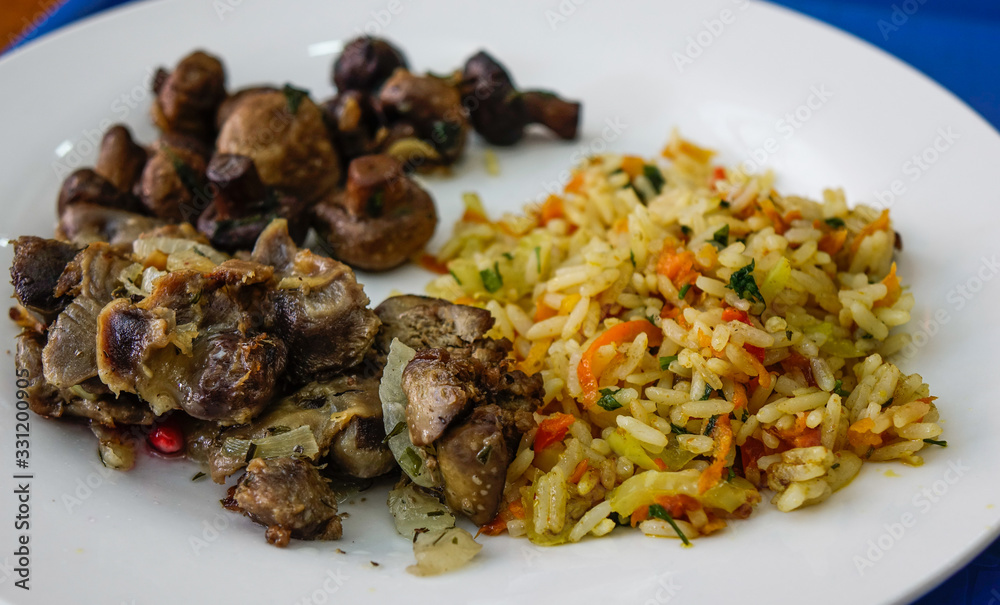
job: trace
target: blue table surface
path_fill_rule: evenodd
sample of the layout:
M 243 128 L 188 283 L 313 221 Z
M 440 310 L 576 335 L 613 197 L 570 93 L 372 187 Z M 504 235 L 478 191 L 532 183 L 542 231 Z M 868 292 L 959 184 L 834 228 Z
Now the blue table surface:
M 774 2 L 818 19 L 854 35 L 882 49 L 915 67 L 948 89 L 982 116 L 996 129 L 1000 129 L 1000 2 L 993 0 L 951 0 L 947 2 L 920 0 L 775 0 Z M 978 605 L 1000 605 L 1000 540 L 997 540 L 969 564 L 917 601 L 915 605 L 933 605 L 947 603 Z M 51 11 L 14 45 L 20 45 L 81 18 L 133 0 L 66 0 L 57 10 Z

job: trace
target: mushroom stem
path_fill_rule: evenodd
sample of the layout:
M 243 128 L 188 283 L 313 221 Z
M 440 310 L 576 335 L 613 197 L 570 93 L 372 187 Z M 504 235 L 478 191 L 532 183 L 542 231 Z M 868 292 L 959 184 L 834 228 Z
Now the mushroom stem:
M 550 92 L 544 91 L 528 91 L 523 93 L 522 97 L 531 122 L 544 125 L 561 138 L 571 140 L 576 138 L 579 124 L 580 110 L 580 103 L 565 100 Z

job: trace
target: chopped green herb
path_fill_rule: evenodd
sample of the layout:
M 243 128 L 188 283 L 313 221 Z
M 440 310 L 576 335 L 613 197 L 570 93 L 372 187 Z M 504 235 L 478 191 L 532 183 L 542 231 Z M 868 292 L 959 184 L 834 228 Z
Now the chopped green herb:
M 714 429 L 716 425 L 719 415 L 712 415 L 708 420 L 705 425 L 705 427 L 703 431 L 703 435 L 710 435 Z
M 893 403 L 894 399 L 894 397 L 891 397 L 880 406 L 884 409 L 889 406 Z
M 400 421 L 393 427 L 382 441 L 382 445 L 386 445 L 390 439 L 403 432 L 406 428 L 406 422 Z
M 678 355 L 673 355 L 671 356 L 659 357 L 659 365 L 661 370 L 667 370 L 672 362 L 678 359 Z
M 194 197 L 198 197 L 201 188 L 202 180 L 194 170 L 175 153 L 168 147 L 162 148 L 169 159 L 174 169 L 185 190 Z
M 835 217 L 824 219 L 825 223 L 832 228 L 837 229 L 845 227 L 845 223 L 842 219 Z
M 930 439 L 931 438 L 927 438 L 922 441 L 931 445 L 936 445 L 942 447 L 947 447 L 947 441 Z
M 791 340 L 793 336 L 793 332 L 790 330 L 785 330 L 785 335 L 787 340 L 791 341 Z
M 832 471 L 833 470 L 836 469 L 840 467 L 840 463 L 835 463 L 830 467 Z
M 757 301 L 764 304 L 764 299 L 760 292 L 753 275 L 755 260 L 752 260 L 749 264 L 736 271 L 731 275 L 729 283 L 726 287 L 736 292 L 742 298 L 751 302 Z
M 202 472 L 197 472 L 191 479 L 191 481 L 195 481 L 200 479 L 206 476 L 206 473 Z
M 671 526 L 680 538 L 685 546 L 689 546 L 690 542 L 683 532 L 680 529 L 673 518 L 662 505 L 656 504 L 649 505 L 648 514 L 649 518 L 655 518 L 663 520 L 670 524 Z
M 679 298 L 684 298 L 689 290 L 692 284 L 688 283 L 683 286 L 679 291 Z
M 406 449 L 401 456 L 399 461 L 405 470 L 411 470 L 414 472 L 419 472 L 423 465 L 423 462 L 413 448 L 406 448 Z
M 666 181 L 658 167 L 654 165 L 643 165 L 643 175 L 647 178 L 657 194 L 661 192 Z
M 477 460 L 482 464 L 485 465 L 488 463 L 492 449 L 491 445 L 487 444 L 481 449 L 479 451 L 476 455 Z
M 457 275 L 453 270 L 449 270 L 449 273 L 453 278 L 459 286 L 463 285 L 461 281 Z
M 459 141 L 459 137 L 461 133 L 461 126 L 453 122 L 445 120 L 438 120 L 433 123 L 431 127 L 431 141 L 436 150 L 441 151 L 447 151 L 453 149 Z
M 745 423 L 748 419 L 750 415 L 748 411 L 749 410 L 743 409 L 745 410 L 742 410 L 741 421 Z
M 636 262 L 635 258 L 634 251 L 630 250 L 630 261 L 634 268 L 636 267 Z
M 381 190 L 376 190 L 369 198 L 366 204 L 366 211 L 369 216 L 373 217 L 377 217 L 381 216 L 384 206 L 384 192 Z
M 607 411 L 612 411 L 621 408 L 622 405 L 614 396 L 615 391 L 609 388 L 600 389 L 601 398 L 596 402 L 601 408 Z
M 708 400 L 711 395 L 713 391 L 712 387 L 711 386 L 706 384 L 704 388 L 704 392 L 700 400 Z
M 199 249 L 200 248 L 196 246 L 191 249 L 195 254 L 207 258 L 207 255 Z
M 692 434 L 685 428 L 677 425 L 670 422 L 671 430 L 672 434 Z
M 538 271 L 541 272 L 542 263 L 541 260 L 541 251 L 540 246 L 536 246 L 534 249 Z
M 287 110 L 291 115 L 296 115 L 299 107 L 304 99 L 309 96 L 309 91 L 304 89 L 295 88 L 290 84 L 285 84 L 282 90 L 285 96 Z
M 832 392 L 844 398 L 848 397 L 851 394 L 842 388 L 843 382 L 842 380 L 836 380 L 834 387 Z
M 611 512 L 609 516 L 618 526 L 630 526 L 630 516 L 622 516 L 615 512 Z
M 680 229 L 681 229 L 682 234 L 686 236 L 690 236 L 692 232 L 691 228 L 685 225 L 681 225 Z
M 442 511 L 438 510 L 439 511 L 431 511 L 425 514 L 429 517 L 434 517 L 443 515 L 446 512 Z
M 732 467 L 728 467 L 728 471 L 727 476 L 725 480 L 728 482 L 732 481 L 736 476 L 734 469 Z
M 508 252 L 503 252 L 502 256 L 509 261 L 513 261 L 514 260 L 514 256 L 512 253 Z
M 865 459 L 871 458 L 870 457 L 875 450 L 875 447 L 872 445 L 871 447 L 870 445 L 864 456 Z
M 730 208 L 730 202 L 729 202 L 725 200 L 721 200 L 719 206 L 720 204 L 720 208 L 726 208 L 726 209 Z
M 730 227 L 728 223 L 714 232 L 713 239 L 710 243 L 717 246 L 720 250 L 728 246 L 728 242 Z
M 861 338 L 864 339 L 871 339 L 875 337 L 872 334 L 864 333 Z
M 499 270 L 498 262 L 495 262 L 493 269 L 480 270 L 480 275 L 486 290 L 491 293 L 498 291 L 503 285 L 503 280 Z

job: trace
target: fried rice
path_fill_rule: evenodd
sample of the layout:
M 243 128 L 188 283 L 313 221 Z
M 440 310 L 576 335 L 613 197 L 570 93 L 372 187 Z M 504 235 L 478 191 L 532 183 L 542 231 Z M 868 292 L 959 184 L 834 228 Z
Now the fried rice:
M 501 512 L 483 531 L 523 536 L 546 546 L 607 534 L 618 526 L 634 526 L 647 535 L 689 539 L 717 532 L 731 519 L 748 518 L 764 494 L 784 513 L 822 502 L 854 479 L 864 462 L 896 460 L 919 466 L 924 447 L 943 444 L 934 398 L 919 374 L 903 374 L 892 359 L 909 341 L 899 327 L 908 322 L 915 299 L 901 284 L 892 258 L 899 241 L 886 210 L 848 205 L 841 190 L 825 190 L 821 202 L 776 192 L 771 174 L 752 175 L 713 164 L 714 153 L 674 135 L 655 160 L 610 154 L 589 158 L 576 168 L 562 193 L 525 207 L 523 212 L 491 219 L 476 194 L 465 195 L 466 211 L 435 260 L 449 271 L 428 285 L 432 295 L 489 309 L 496 321 L 492 336 L 510 339 L 520 369 L 544 377 L 545 404 L 537 415 L 538 428 L 525 435 L 509 468 Z

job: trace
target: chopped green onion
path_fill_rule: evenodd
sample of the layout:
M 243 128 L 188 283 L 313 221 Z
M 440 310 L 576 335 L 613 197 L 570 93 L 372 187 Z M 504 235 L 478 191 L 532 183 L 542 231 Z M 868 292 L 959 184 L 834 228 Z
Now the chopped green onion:
M 503 280 L 499 270 L 498 262 L 495 262 L 493 269 L 480 270 L 480 275 L 486 290 L 491 293 L 498 291 L 503 285 Z
M 615 391 L 609 388 L 600 389 L 601 398 L 596 402 L 601 408 L 607 411 L 612 411 L 621 408 L 622 405 L 614 396 Z
M 840 463 L 835 463 L 829 468 L 832 470 L 834 470 L 840 467 Z
M 399 434 L 403 432 L 406 428 L 406 423 L 401 421 L 394 426 L 382 441 L 382 445 L 386 445 L 390 439 Z
M 643 165 L 643 175 L 647 178 L 657 194 L 661 192 L 666 181 L 658 167 L 654 165 Z
M 366 204 L 366 211 L 369 216 L 373 217 L 377 217 L 381 216 L 384 206 L 384 192 L 381 190 L 376 190 L 369 198 Z
M 663 520 L 670 524 L 671 526 L 680 538 L 685 546 L 690 546 L 690 542 L 683 532 L 680 529 L 673 518 L 662 505 L 656 504 L 649 505 L 648 514 L 649 517 Z
M 630 250 L 630 261 L 634 268 L 636 267 L 636 262 L 635 258 L 634 251 Z
M 753 275 L 755 260 L 751 260 L 749 264 L 736 271 L 731 275 L 729 283 L 726 287 L 736 292 L 742 298 L 751 302 L 757 301 L 763 304 L 765 301 L 758 287 Z
M 679 291 L 679 298 L 684 298 L 689 290 L 692 284 L 688 283 L 683 286 Z
M 729 224 L 726 224 L 714 232 L 712 241 L 710 242 L 717 246 L 720 250 L 728 246 L 728 241 L 730 228 Z
M 712 415 L 708 420 L 703 431 L 703 435 L 710 435 L 714 429 L 716 425 L 719 415 Z
M 686 236 L 690 236 L 692 232 L 691 228 L 685 225 L 681 225 L 680 229 L 681 229 L 682 234 Z
M 671 430 L 672 434 L 692 434 L 685 428 L 677 425 L 670 422 Z
M 832 392 L 844 398 L 848 397 L 851 394 L 843 389 L 842 390 L 843 381 L 838 379 L 836 381 Z
M 295 116 L 302 101 L 309 96 L 309 91 L 304 89 L 295 88 L 290 84 L 285 84 L 282 90 L 285 96 L 287 112 Z
M 832 228 L 837 229 L 845 227 L 845 223 L 842 219 L 835 217 L 824 219 L 825 223 Z
M 704 392 L 700 400 L 708 400 L 711 395 L 713 390 L 711 386 L 706 384 L 704 390 Z
M 941 440 L 936 440 L 928 438 L 924 438 L 922 442 L 932 445 L 936 445 L 942 447 L 947 447 L 947 441 Z
M 667 370 L 672 362 L 678 359 L 678 355 L 673 355 L 671 356 L 659 357 L 659 365 L 661 370 Z
M 457 275 L 454 271 L 449 269 L 449 273 L 454 279 L 459 286 L 463 285 L 461 281 Z

